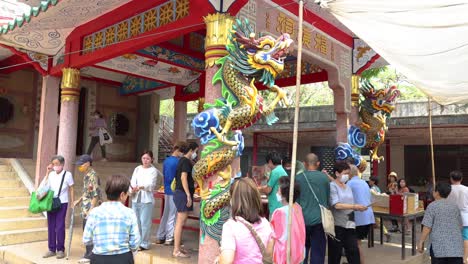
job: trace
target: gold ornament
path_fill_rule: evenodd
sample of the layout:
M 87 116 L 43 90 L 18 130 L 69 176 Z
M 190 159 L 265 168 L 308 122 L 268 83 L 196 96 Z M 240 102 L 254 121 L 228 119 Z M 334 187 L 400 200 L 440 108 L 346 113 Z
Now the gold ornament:
M 204 109 L 205 98 L 204 97 L 200 97 L 198 100 L 198 113 L 201 113 Z
M 360 76 L 358 75 L 353 75 L 352 77 L 352 81 L 351 98 L 351 102 L 353 107 L 357 107 L 359 104 L 359 97 L 360 93 L 359 90 Z
M 204 18 L 207 30 L 205 41 L 206 57 L 205 64 L 206 62 L 206 68 L 212 67 L 217 59 L 226 56 L 227 52 L 225 47 L 229 42 L 229 36 L 231 33 L 235 18 L 227 14 L 216 13 L 214 14 L 210 14 L 205 17 Z
M 61 86 L 61 100 L 62 102 L 73 101 L 77 101 L 79 100 L 80 92 L 80 71 L 77 69 L 69 68 L 65 68 L 61 71 L 63 72 Z

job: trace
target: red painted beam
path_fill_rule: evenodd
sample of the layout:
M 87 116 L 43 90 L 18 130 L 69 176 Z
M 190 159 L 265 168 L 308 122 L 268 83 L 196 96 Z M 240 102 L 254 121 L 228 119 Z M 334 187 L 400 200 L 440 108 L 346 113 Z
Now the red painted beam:
M 72 52 L 65 61 L 64 66 L 78 68 L 90 66 L 103 61 L 142 49 L 149 46 L 172 39 L 178 36 L 203 29 L 205 25 L 203 20 L 203 16 L 214 11 L 206 0 L 194 0 L 190 1 L 190 12 L 188 16 L 135 37 L 119 43 L 114 44 L 90 53 L 84 54 L 75 51 L 80 51 L 83 38 L 88 35 L 129 18 L 136 14 L 143 12 L 166 1 L 164 0 L 147 0 L 145 1 L 132 1 L 106 14 L 77 28 L 72 32 L 67 40 L 67 48 Z
M 324 69 L 322 72 L 314 73 L 306 75 L 302 75 L 301 80 L 301 84 L 306 84 L 319 82 L 323 82 L 328 80 L 328 74 Z M 296 76 L 292 76 L 294 77 L 289 77 L 275 80 L 275 84 L 281 87 L 295 86 L 296 84 Z M 266 90 L 269 88 L 264 85 L 260 83 L 255 84 L 258 90 Z
M 361 75 L 362 73 L 363 72 L 371 67 L 380 57 L 380 56 L 381 55 L 377 54 L 371 58 L 372 59 L 365 64 L 367 65 L 365 65 L 355 73 L 358 75 Z
M 318 29 L 326 33 L 330 36 L 342 43 L 352 48 L 353 48 L 354 42 L 353 37 L 317 15 L 309 11 L 304 12 L 304 20 Z M 297 16 L 298 16 L 299 5 L 296 3 L 289 0 L 271 0 L 282 8 Z
M 43 69 L 39 64 L 31 59 L 27 54 L 20 51 L 12 47 L 2 44 L 0 44 L 0 48 L 1 47 L 8 49 L 14 54 L 21 57 L 24 60 L 21 62 L 16 62 L 15 64 L 24 63 L 24 64 L 29 65 L 33 67 L 43 76 L 48 75 L 48 72 Z M 14 64 L 10 64 L 10 65 L 14 65 Z M 22 65 L 17 65 L 20 66 Z
M 0 73 L 4 74 L 8 74 L 27 68 L 32 68 L 32 65 L 29 63 L 25 63 L 25 60 L 20 56 L 15 54 L 1 61 L 0 61 Z M 1 69 L 1 68 L 5 68 L 3 67 L 7 67 L 9 68 Z

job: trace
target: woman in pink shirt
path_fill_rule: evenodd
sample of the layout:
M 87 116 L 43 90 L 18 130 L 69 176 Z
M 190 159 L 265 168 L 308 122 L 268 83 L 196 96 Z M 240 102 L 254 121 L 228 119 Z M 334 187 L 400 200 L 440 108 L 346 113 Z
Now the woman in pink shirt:
M 234 181 L 231 187 L 231 202 L 232 218 L 227 221 L 223 226 L 221 245 L 221 250 L 220 263 L 225 264 L 263 264 L 262 258 L 272 255 L 274 244 L 273 231 L 269 222 L 264 218 L 260 216 L 262 210 L 261 197 L 256 185 L 250 178 L 242 178 Z M 261 240 L 257 244 L 256 236 Z M 263 248 L 263 254 L 260 248 Z

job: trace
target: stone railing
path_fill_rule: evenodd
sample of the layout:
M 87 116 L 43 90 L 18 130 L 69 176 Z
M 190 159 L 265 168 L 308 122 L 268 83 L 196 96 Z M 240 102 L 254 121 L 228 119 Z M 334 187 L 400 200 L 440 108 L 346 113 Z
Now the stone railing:
M 428 110 L 428 105 L 427 101 L 404 101 L 397 104 L 396 109 L 393 113 L 388 126 L 398 126 L 422 124 L 427 124 Z M 299 117 L 299 129 L 329 128 L 335 126 L 336 116 L 332 105 L 322 106 L 301 107 Z M 443 106 L 433 103 L 432 108 L 433 122 L 435 125 L 440 124 L 446 124 L 467 123 L 468 115 L 468 104 L 459 104 Z M 294 118 L 294 108 L 279 108 L 274 111 L 279 120 L 274 126 L 275 130 L 292 129 L 292 125 Z M 267 125 L 263 118 L 253 126 L 247 129 L 255 131 L 267 128 Z M 191 121 L 195 114 L 188 115 L 187 130 L 190 138 L 192 135 Z

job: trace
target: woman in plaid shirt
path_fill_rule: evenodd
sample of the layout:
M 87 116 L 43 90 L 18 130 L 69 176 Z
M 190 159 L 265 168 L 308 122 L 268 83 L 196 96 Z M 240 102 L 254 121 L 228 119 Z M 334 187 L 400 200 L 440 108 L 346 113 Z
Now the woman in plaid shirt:
M 108 200 L 98 207 L 91 211 L 88 217 L 83 236 L 83 242 L 85 245 L 94 244 L 93 253 L 91 260 L 91 264 L 105 264 L 109 263 L 116 264 L 134 264 L 132 251 L 136 251 L 141 241 L 136 216 L 133 210 L 124 206 L 124 203 L 128 197 L 128 193 L 130 181 L 127 177 L 119 175 L 112 175 L 107 181 L 105 190 Z

